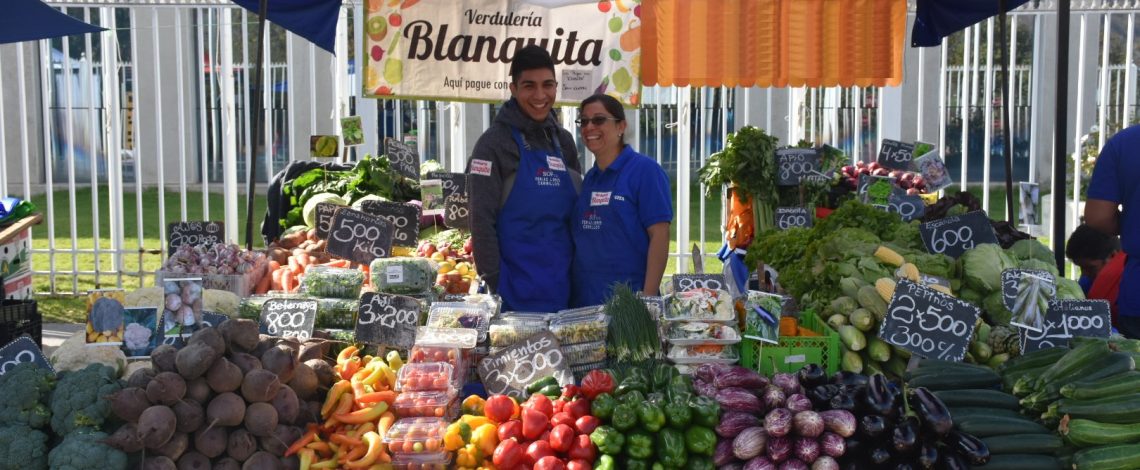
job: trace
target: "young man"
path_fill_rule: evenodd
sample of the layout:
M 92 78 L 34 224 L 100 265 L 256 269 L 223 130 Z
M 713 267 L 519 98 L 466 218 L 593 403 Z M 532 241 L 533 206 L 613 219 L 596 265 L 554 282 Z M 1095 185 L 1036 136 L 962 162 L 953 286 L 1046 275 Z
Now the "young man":
M 1079 282 L 1086 295 L 1086 298 L 1107 300 L 1110 304 L 1113 325 L 1119 329 L 1119 312 L 1117 304 L 1121 277 L 1123 272 L 1126 256 L 1120 249 L 1120 243 L 1117 238 L 1100 232 L 1083 223 L 1071 234 L 1066 246 L 1066 256 L 1082 270 Z
M 540 46 L 527 46 L 515 52 L 510 69 L 512 98 L 503 105 L 491 126 L 477 141 L 467 166 L 473 247 L 477 270 L 489 289 L 503 298 L 503 310 L 551 312 L 567 308 L 570 294 L 570 268 L 573 246 L 570 233 L 571 217 L 581 179 L 581 167 L 572 135 L 559 125 L 553 110 L 558 87 L 552 57 Z
M 1137 163 L 1136 150 L 1140 144 L 1140 126 L 1132 126 L 1121 131 L 1109 139 L 1097 159 L 1088 189 L 1084 215 L 1086 223 L 1093 228 L 1107 235 L 1119 237 L 1124 253 L 1140 253 L 1140 193 L 1135 182 L 1140 181 L 1140 167 Z M 1118 328 L 1123 335 L 1130 338 L 1140 338 L 1140 258 L 1130 258 L 1125 259 L 1117 302 L 1119 306 Z

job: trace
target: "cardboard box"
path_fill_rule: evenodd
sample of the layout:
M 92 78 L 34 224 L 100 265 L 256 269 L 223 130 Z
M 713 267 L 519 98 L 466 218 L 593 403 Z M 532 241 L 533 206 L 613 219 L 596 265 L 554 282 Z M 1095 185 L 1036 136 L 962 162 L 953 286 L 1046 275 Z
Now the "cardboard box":
M 30 271 L 13 277 L 5 277 L 3 289 L 4 299 L 13 300 L 20 300 L 31 299 L 33 290 L 32 283 L 32 274 Z
M 0 245 L 0 276 L 9 279 L 14 279 L 25 273 L 30 273 L 32 268 L 31 263 L 31 228 L 24 230 L 6 243 Z

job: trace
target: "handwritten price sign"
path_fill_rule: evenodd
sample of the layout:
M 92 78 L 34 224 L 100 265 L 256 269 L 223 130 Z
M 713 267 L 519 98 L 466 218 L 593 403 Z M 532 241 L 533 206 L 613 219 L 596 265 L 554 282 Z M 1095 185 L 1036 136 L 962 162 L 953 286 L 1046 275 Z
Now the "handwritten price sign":
M 0 376 L 2 376 L 18 364 L 23 363 L 32 363 L 41 368 L 54 372 L 54 371 L 38 346 L 30 337 L 24 336 L 11 342 L 7 345 L 0 349 Z
M 294 337 L 303 341 L 310 338 L 315 324 L 318 304 L 316 300 L 286 299 L 268 299 L 261 308 L 259 331 L 263 334 L 280 337 Z
M 419 173 L 420 161 L 418 153 L 415 147 L 405 144 L 394 139 L 388 138 L 385 142 L 385 152 L 392 166 L 398 173 L 407 178 L 415 180 L 419 180 Z
M 355 333 L 356 341 L 373 344 L 381 344 L 402 349 L 410 348 L 414 344 L 421 306 L 416 299 L 404 296 L 368 292 L 363 295 L 359 304 Z
M 208 247 L 223 242 L 224 232 L 224 222 L 191 221 L 168 224 L 168 253 L 173 254 L 181 245 L 202 245 Z
M 573 383 L 573 378 L 568 369 L 568 362 L 561 350 L 559 342 L 552 332 L 546 331 L 529 337 L 524 340 L 482 360 L 478 367 L 479 375 L 489 394 L 503 394 L 514 397 L 525 398 L 525 387 L 533 381 L 546 376 L 556 376 L 561 384 Z
M 420 208 L 409 204 L 384 201 L 377 201 L 369 200 L 361 203 L 361 210 L 366 213 L 381 217 L 390 222 L 394 228 L 392 239 L 392 244 L 396 246 L 413 247 L 417 246 L 419 231 Z
M 674 292 L 681 292 L 700 288 L 718 290 L 728 290 L 726 281 L 723 274 L 677 274 L 672 277 L 673 282 Z
M 982 243 L 999 243 L 988 217 L 984 211 L 975 211 L 963 215 L 948 217 L 943 219 L 920 224 L 920 233 L 926 247 L 930 253 L 939 254 L 945 254 L 956 259 L 964 252 Z
M 820 171 L 821 162 L 818 150 L 814 149 L 789 148 L 776 150 L 778 186 L 794 186 L 800 184 L 801 180 L 810 175 Z
M 811 227 L 813 224 L 813 218 L 806 208 L 798 207 L 778 207 L 775 213 L 775 222 L 777 227 L 781 230 L 786 230 L 793 227 Z
M 335 214 L 326 249 L 330 254 L 362 264 L 367 264 L 377 258 L 384 258 L 389 256 L 393 241 L 394 225 L 385 218 L 347 208 L 341 208 Z
M 953 297 L 927 288 L 907 280 L 900 280 L 888 308 L 887 315 L 878 334 L 885 341 L 924 357 L 953 361 L 964 360 L 976 322 L 981 313 L 977 307 Z
M 906 143 L 889 139 L 883 139 L 877 161 L 881 166 L 892 169 L 909 170 L 913 158 L 914 144 Z

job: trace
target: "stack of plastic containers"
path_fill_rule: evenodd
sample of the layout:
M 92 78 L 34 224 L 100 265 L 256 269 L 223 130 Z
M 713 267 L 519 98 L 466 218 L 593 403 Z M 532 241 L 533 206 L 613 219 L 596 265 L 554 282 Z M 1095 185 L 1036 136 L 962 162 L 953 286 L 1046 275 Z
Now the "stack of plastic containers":
M 323 328 L 331 328 L 351 330 L 355 325 L 355 315 L 361 290 L 364 282 L 364 272 L 354 269 L 317 266 L 308 269 L 301 278 L 299 293 L 307 297 L 318 300 L 317 326 Z
M 594 306 L 560 311 L 550 323 L 550 331 L 557 337 L 563 353 L 576 376 L 581 376 L 590 370 L 604 368 L 606 356 L 606 339 L 608 334 L 609 316 L 605 314 L 604 306 Z
M 418 417 L 401 419 L 393 424 L 383 439 L 392 455 L 392 468 L 396 469 L 421 470 L 442 470 L 448 468 L 451 460 L 450 454 L 443 449 L 442 441 L 449 421 L 443 418 Z
M 673 294 L 667 302 L 668 306 L 662 317 L 666 340 L 669 344 L 666 357 L 677 365 L 693 365 L 703 363 L 721 363 L 730 364 L 739 361 L 739 354 L 736 345 L 742 340 L 736 324 L 737 317 L 731 295 L 725 291 L 705 289 L 694 289 Z
M 485 302 L 480 298 L 472 296 L 471 298 L 455 302 L 437 302 L 432 304 L 426 320 L 426 326 L 441 328 L 466 328 L 475 330 L 477 334 L 475 346 L 465 358 L 468 370 L 458 372 L 465 373 L 469 379 L 474 380 L 477 366 L 480 360 L 488 354 L 488 331 L 490 320 L 494 313 L 492 309 L 494 305 Z

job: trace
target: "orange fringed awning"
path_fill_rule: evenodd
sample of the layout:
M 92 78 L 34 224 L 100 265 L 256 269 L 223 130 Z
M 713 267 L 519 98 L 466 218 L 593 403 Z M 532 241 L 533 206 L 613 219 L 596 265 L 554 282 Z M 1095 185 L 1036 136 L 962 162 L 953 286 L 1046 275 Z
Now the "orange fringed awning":
M 642 82 L 646 85 L 758 87 L 841 86 L 897 86 L 902 82 L 907 0 L 642 0 Z

